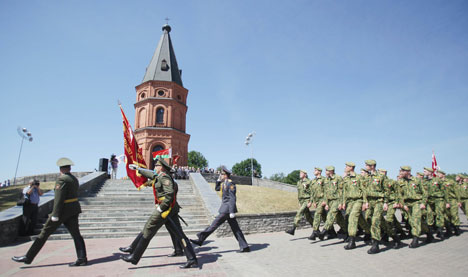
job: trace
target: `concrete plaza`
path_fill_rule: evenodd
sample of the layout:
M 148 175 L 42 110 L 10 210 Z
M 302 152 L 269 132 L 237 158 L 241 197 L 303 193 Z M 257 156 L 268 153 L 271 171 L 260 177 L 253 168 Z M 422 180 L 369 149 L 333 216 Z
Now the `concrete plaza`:
M 348 252 L 343 249 L 344 244 L 340 239 L 308 241 L 311 229 L 307 228 L 297 231 L 294 237 L 283 232 L 249 235 L 245 237 L 251 246 L 252 253 L 237 253 L 238 247 L 236 240 L 232 237 L 222 238 L 210 237 L 203 247 L 195 247 L 201 268 L 179 269 L 178 266 L 184 263 L 185 257 L 167 258 L 172 251 L 170 237 L 156 235 L 137 266 L 120 261 L 118 247 L 128 245 L 132 238 L 106 239 L 86 239 L 89 265 L 84 267 L 70 268 L 68 264 L 76 259 L 73 240 L 62 240 L 48 241 L 31 265 L 16 263 L 11 260 L 12 256 L 25 254 L 32 242 L 24 243 L 0 248 L 0 266 L 2 270 L 0 276 L 120 276 L 308 276 L 312 274 L 322 276 L 461 276 L 466 276 L 468 272 L 467 256 L 468 252 L 468 231 L 456 237 L 426 245 L 422 243 L 418 249 L 411 249 L 406 246 L 397 250 L 382 248 L 382 252 L 376 255 L 368 255 L 366 252 L 369 247 L 359 240 L 357 249 Z M 466 220 L 461 227 L 467 229 Z M 406 245 L 411 241 L 405 240 Z

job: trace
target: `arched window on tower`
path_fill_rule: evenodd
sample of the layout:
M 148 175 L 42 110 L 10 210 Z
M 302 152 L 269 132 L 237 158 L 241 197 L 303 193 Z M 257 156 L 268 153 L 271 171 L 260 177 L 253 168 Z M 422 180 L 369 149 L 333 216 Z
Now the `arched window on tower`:
M 164 123 L 164 108 L 158 108 L 156 114 L 156 123 Z

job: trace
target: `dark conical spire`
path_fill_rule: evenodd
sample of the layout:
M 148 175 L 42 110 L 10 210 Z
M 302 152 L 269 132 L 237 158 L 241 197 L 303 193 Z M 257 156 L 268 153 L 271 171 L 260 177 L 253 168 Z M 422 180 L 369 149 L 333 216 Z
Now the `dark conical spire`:
M 183 86 L 181 76 L 181 72 L 178 67 L 175 55 L 170 36 L 171 27 L 167 23 L 162 27 L 163 33 L 157 47 L 151 60 L 149 65 L 146 70 L 142 83 L 153 80 L 160 81 L 171 81 Z

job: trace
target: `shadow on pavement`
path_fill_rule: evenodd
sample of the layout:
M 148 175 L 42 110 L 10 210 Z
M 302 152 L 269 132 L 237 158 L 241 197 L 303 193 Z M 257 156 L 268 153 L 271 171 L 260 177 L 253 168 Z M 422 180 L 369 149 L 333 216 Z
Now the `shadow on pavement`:
M 89 260 L 88 261 L 88 265 L 92 265 L 97 264 L 109 262 L 117 260 L 119 260 L 120 256 L 124 254 L 125 253 L 113 253 L 111 256 L 103 257 L 95 259 Z
M 30 266 L 23 266 L 20 268 L 25 269 L 40 268 L 45 267 L 49 267 L 60 266 L 67 265 L 72 262 L 74 261 L 70 261 L 69 263 L 64 263 L 50 264 L 46 265 Z
M 306 239 L 309 237 L 305 236 L 307 237 L 304 237 L 294 238 L 289 241 L 294 241 L 299 240 Z

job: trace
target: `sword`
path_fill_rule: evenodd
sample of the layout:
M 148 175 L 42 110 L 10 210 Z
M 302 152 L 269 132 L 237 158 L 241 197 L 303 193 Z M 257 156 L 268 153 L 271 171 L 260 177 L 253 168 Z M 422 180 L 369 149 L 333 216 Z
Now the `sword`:
M 138 166 L 134 164 L 130 164 L 129 167 L 131 170 L 135 170 L 142 171 L 154 174 L 157 176 L 157 173 L 153 170 L 148 169 L 139 167 Z

